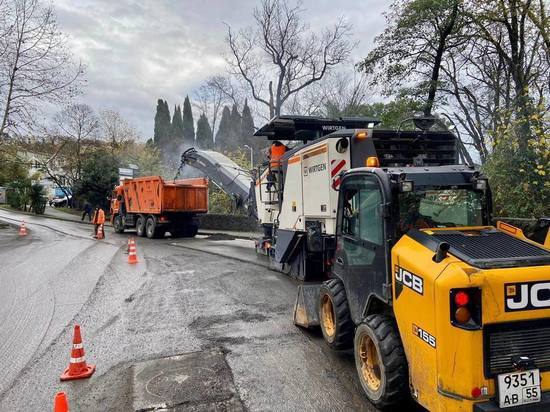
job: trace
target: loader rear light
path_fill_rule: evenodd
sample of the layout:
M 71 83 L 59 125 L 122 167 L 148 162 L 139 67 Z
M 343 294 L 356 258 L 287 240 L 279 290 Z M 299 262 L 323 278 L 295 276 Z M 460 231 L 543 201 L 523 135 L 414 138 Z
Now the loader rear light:
M 474 387 L 471 392 L 472 397 L 474 398 L 478 398 L 482 395 L 482 391 L 481 388 L 477 387 Z
M 365 131 L 361 131 L 363 132 L 359 132 L 355 134 L 355 138 L 360 139 L 364 139 L 368 137 L 368 133 Z
M 457 292 L 454 299 L 457 306 L 466 306 L 469 302 L 469 296 L 466 292 L 462 291 L 458 291 L 460 292 Z
M 454 316 L 456 321 L 460 323 L 464 323 L 468 322 L 471 318 L 471 315 L 469 310 L 465 307 L 460 307 L 456 309 Z
M 480 329 L 482 325 L 481 296 L 481 289 L 477 288 L 463 288 L 461 289 L 451 289 L 450 294 L 450 311 L 451 323 L 456 327 L 469 330 L 475 330 Z

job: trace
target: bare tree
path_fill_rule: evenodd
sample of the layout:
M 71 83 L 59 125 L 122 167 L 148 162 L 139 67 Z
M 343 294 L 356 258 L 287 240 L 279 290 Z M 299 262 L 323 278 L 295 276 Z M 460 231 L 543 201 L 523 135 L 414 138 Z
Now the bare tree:
M 228 77 L 220 75 L 210 77 L 194 94 L 195 101 L 194 105 L 209 119 L 213 134 L 215 135 L 216 131 L 217 122 L 224 104 L 230 102 L 235 103 L 239 106 L 241 99 L 240 92 L 234 83 Z
M 43 7 L 39 0 L 1 0 L 0 6 L 0 136 L 14 129 L 21 123 L 28 123 L 32 119 L 38 103 L 46 101 L 58 103 L 78 93 L 83 67 L 79 64 L 75 64 L 67 46 L 66 37 L 59 32 L 52 6 Z
M 97 134 L 99 130 L 99 121 L 95 113 L 91 107 L 85 104 L 75 104 L 69 106 L 54 116 L 55 130 L 55 134 L 64 148 L 62 167 L 67 172 L 67 176 L 73 185 L 81 179 L 83 161 L 88 151 L 94 146 L 97 139 Z
M 290 6 L 287 0 L 262 0 L 261 5 L 252 12 L 256 25 L 235 33 L 229 25 L 226 39 L 231 52 L 227 59 L 232 73 L 242 80 L 256 101 L 268 108 L 270 117 L 280 115 L 283 105 L 294 95 L 299 93 L 312 84 L 321 80 L 327 72 L 347 59 L 355 44 L 350 40 L 351 28 L 343 19 L 339 19 L 332 27 L 323 29 L 320 34 L 313 33 L 302 21 L 303 10 L 300 5 Z
M 521 120 L 518 125 L 516 132 L 519 137 L 518 141 L 521 150 L 526 150 L 528 142 L 532 135 L 532 122 L 531 117 L 535 113 L 537 105 L 536 98 L 541 104 L 548 98 L 548 55 L 544 52 L 545 36 L 548 32 L 546 27 L 539 27 L 533 20 L 541 21 L 547 20 L 545 7 L 544 3 L 540 3 L 540 10 L 535 9 L 534 0 L 488 0 L 482 3 L 470 0 L 465 10 L 465 14 L 470 20 L 470 29 L 476 37 L 482 39 L 494 49 L 495 54 L 503 64 L 512 81 L 514 111 Z
M 125 144 L 133 140 L 137 137 L 137 131 L 122 117 L 120 113 L 114 110 L 102 110 L 99 115 L 99 133 L 102 139 L 108 141 L 112 152 L 118 149 Z

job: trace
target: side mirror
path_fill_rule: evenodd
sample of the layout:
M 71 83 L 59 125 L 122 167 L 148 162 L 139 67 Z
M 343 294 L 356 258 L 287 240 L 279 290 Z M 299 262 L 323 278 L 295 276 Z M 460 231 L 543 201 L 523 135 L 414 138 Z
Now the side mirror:
M 447 252 L 449 251 L 450 247 L 449 243 L 445 242 L 442 242 L 438 244 L 436 251 L 436 253 L 433 258 L 434 262 L 439 263 L 444 260 L 447 256 Z

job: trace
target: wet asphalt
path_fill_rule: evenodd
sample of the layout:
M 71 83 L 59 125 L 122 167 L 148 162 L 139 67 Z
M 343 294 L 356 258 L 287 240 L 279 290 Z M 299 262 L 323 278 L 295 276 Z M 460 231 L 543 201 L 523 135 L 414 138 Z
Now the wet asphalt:
M 115 235 L 108 228 L 105 241 L 90 239 L 90 226 L 69 222 L 20 215 L 0 209 L 0 221 L 17 224 L 24 217 L 31 232 L 22 239 L 12 227 L 0 226 L 0 411 L 41 411 L 51 409 L 56 391 L 66 391 L 72 411 L 117 411 L 150 410 L 143 399 L 147 386 L 136 382 L 136 371 L 149 361 L 170 365 L 176 361 L 166 358 L 181 355 L 186 359 L 207 359 L 214 354 L 221 369 L 210 377 L 207 386 L 228 378 L 235 389 L 210 399 L 209 391 L 196 386 L 184 386 L 194 378 L 180 372 L 177 385 L 171 383 L 172 392 L 189 391 L 189 396 L 178 396 L 164 405 L 164 410 L 337 411 L 360 411 L 375 410 L 364 397 L 358 382 L 351 351 L 333 352 L 326 347 L 319 332 L 297 328 L 291 321 L 296 285 L 285 275 L 268 270 L 265 261 L 253 252 L 252 241 L 211 236 L 188 239 L 137 240 L 139 264 L 129 265 L 125 254 L 128 235 Z M 87 362 L 97 364 L 97 371 L 90 379 L 61 383 L 58 377 L 68 364 L 74 323 L 81 325 Z

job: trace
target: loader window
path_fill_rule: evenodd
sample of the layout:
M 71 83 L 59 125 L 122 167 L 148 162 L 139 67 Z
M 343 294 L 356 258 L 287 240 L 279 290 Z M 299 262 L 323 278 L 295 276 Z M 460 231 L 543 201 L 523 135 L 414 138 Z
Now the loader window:
M 483 193 L 469 189 L 443 188 L 422 188 L 411 193 L 403 193 L 399 195 L 399 203 L 400 219 L 399 228 L 401 232 L 405 233 L 412 228 L 420 229 L 427 228 L 455 227 L 466 226 L 479 226 L 484 224 L 483 213 Z
M 379 206 L 382 202 L 382 195 L 377 181 L 362 177 L 351 179 L 345 184 L 343 196 L 344 202 L 342 206 L 343 211 L 342 234 L 347 235 L 379 245 L 382 245 L 382 222 L 380 217 Z

